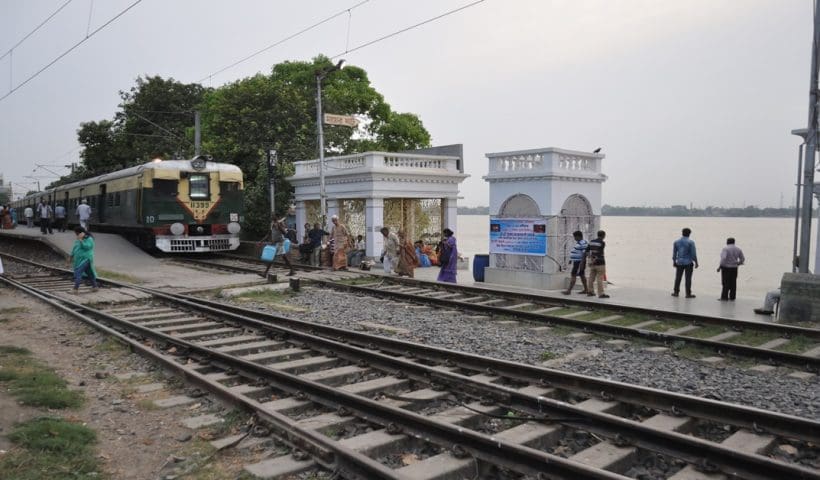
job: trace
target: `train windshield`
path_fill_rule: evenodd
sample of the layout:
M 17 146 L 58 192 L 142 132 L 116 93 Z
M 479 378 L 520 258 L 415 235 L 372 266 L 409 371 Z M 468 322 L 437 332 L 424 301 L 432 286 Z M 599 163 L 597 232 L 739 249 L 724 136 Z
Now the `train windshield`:
M 209 177 L 205 174 L 193 174 L 189 176 L 190 188 L 190 199 L 207 199 L 210 197 L 209 192 Z

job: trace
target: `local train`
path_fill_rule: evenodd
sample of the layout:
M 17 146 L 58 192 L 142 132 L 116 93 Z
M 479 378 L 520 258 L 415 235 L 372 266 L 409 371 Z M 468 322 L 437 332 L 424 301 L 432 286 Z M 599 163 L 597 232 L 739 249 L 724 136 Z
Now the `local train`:
M 11 202 L 21 215 L 27 206 L 35 210 L 41 199 L 53 205 L 60 204 L 66 207 L 68 225 L 76 225 L 80 222 L 75 210 L 84 199 L 93 211 L 88 227 L 93 231 L 121 234 L 140 247 L 174 253 L 227 251 L 239 248 L 240 224 L 243 220 L 243 173 L 236 165 L 213 162 L 206 156 L 198 156 L 190 160 L 155 160 L 151 162 L 49 189 Z

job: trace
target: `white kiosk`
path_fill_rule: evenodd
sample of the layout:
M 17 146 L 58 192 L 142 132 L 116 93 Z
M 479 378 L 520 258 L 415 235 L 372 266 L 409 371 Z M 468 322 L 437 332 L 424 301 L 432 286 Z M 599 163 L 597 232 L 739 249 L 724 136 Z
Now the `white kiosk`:
M 412 240 L 422 239 L 429 243 L 438 242 L 443 228 L 457 229 L 457 203 L 460 183 L 470 175 L 463 173 L 460 145 L 405 152 L 371 152 L 335 157 L 325 157 L 324 170 L 328 216 L 336 214 L 349 228 L 353 235 L 362 234 L 366 241 L 366 257 L 378 257 L 383 247 L 384 238 L 379 230 L 385 225 L 393 231 L 404 228 Z M 295 190 L 297 232 L 300 239 L 304 234 L 304 223 L 314 223 L 320 220 L 319 202 L 319 159 L 294 162 L 295 174 L 287 178 Z M 456 155 L 420 153 L 429 151 L 451 153 Z
M 602 183 L 608 178 L 601 171 L 601 163 L 605 155 L 550 147 L 537 149 L 485 154 L 489 161 L 489 174 L 483 177 L 490 185 L 490 251 L 489 265 L 485 270 L 485 282 L 544 289 L 564 289 L 568 277 L 569 253 L 574 245 L 572 233 L 577 230 L 584 232 L 584 239 L 594 238 L 600 224 Z

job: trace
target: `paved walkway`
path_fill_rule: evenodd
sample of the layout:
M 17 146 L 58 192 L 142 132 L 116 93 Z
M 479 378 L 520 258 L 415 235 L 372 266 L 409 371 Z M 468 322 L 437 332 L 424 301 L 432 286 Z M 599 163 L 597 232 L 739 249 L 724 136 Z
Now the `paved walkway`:
M 672 297 L 671 291 L 656 289 L 619 286 L 610 284 L 606 286 L 606 292 L 612 298 L 604 299 L 573 293 L 570 297 L 576 300 L 585 300 L 595 303 L 640 307 L 669 311 L 753 321 L 771 321 L 773 317 L 754 314 L 753 309 L 761 306 L 763 299 L 751 298 L 740 298 L 732 302 L 722 302 L 717 300 L 720 292 L 699 292 L 695 290 L 696 298 Z M 470 270 L 458 270 L 457 279 L 459 284 L 499 291 L 518 292 L 543 296 L 560 300 L 568 297 L 562 294 L 560 290 L 543 290 L 475 282 Z M 439 267 L 415 268 L 415 278 L 427 281 L 435 281 L 439 271 Z M 383 274 L 382 265 L 375 265 L 371 271 L 372 273 Z M 575 289 L 580 292 L 580 284 Z M 670 283 L 674 280 L 670 277 Z
M 122 275 L 123 282 L 136 280 L 148 287 L 155 288 L 183 289 L 208 288 L 228 284 L 233 285 L 261 281 L 257 275 L 239 274 L 200 270 L 171 264 L 165 259 L 155 258 L 126 240 L 121 235 L 92 232 L 95 242 L 95 263 L 100 277 L 116 280 L 118 275 Z M 11 230 L 0 230 L 0 238 L 7 236 L 40 240 L 67 258 L 71 252 L 76 236 L 73 231 L 57 232 L 43 236 L 38 228 L 19 227 Z

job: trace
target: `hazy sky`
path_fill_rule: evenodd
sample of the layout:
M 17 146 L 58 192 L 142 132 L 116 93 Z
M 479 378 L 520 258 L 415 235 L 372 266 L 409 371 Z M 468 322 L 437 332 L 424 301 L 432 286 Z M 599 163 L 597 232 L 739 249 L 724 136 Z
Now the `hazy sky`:
M 466 172 L 473 176 L 463 184 L 461 205 L 488 205 L 486 153 L 549 146 L 589 151 L 602 145 L 605 161 L 604 203 L 620 205 L 672 205 L 775 206 L 792 204 L 799 140 L 789 131 L 807 126 L 812 8 L 811 0 L 487 0 L 471 8 L 347 55 L 347 62 L 363 68 L 394 110 L 418 113 L 436 144 L 464 143 Z M 112 118 L 119 101 L 118 91 L 130 89 L 138 75 L 158 75 L 186 82 L 199 81 L 235 61 L 331 15 L 358 4 L 361 0 L 312 1 L 238 0 L 145 0 L 0 103 L 0 171 L 8 182 L 30 182 L 34 164 L 59 165 L 78 160 L 76 132 L 80 122 Z M 465 4 L 471 0 L 372 0 L 324 25 L 202 83 L 215 87 L 268 69 L 283 60 L 308 60 L 320 53 L 330 56 Z M 128 6 L 135 0 L 73 0 L 62 12 L 0 62 L 0 97 Z M 4 53 L 67 0 L 0 0 L 0 55 Z M 35 176 L 49 176 L 43 168 Z

